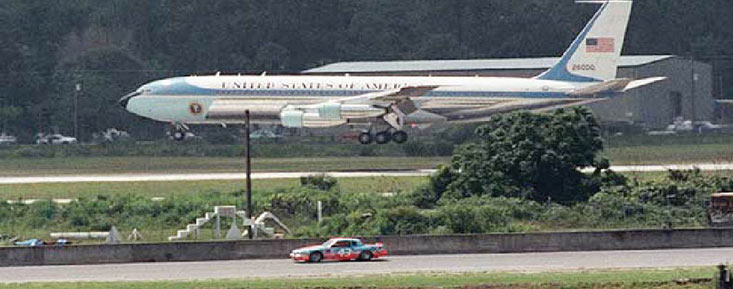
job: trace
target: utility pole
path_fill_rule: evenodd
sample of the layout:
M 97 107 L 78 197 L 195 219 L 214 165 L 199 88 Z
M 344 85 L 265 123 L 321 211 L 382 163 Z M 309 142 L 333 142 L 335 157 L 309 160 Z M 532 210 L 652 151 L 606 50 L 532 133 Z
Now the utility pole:
M 250 134 L 250 110 L 245 110 L 245 146 L 246 150 L 245 152 L 246 164 L 245 168 L 246 172 L 246 184 L 245 188 L 246 196 L 246 215 L 247 219 L 251 222 L 252 218 L 252 212 L 251 189 L 251 157 Z M 254 234 L 253 227 L 250 223 L 250 227 L 248 231 L 248 238 L 253 239 Z
M 82 88 L 81 83 L 76 83 L 75 87 L 74 102 L 74 136 L 77 140 L 78 141 L 79 140 L 78 131 L 78 97 L 80 92 Z

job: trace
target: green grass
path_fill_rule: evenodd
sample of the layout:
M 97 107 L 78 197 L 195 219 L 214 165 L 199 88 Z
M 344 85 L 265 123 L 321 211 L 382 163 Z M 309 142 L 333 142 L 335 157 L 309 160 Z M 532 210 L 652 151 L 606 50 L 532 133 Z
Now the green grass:
M 675 284 L 674 280 L 712 278 L 716 270 L 710 266 L 703 268 L 651 269 L 629 270 L 537 273 L 481 273 L 459 274 L 402 274 L 317 278 L 298 278 L 217 280 L 136 282 L 60 282 L 9 284 L 0 284 L 0 289 L 11 288 L 75 288 L 84 289 L 107 288 L 134 288 L 138 289 L 157 288 L 175 288 L 179 289 L 194 288 L 200 289 L 209 288 L 403 288 L 556 288 L 709 288 L 713 285 L 711 281 L 704 281 L 696 284 L 680 285 Z
M 199 195 L 212 192 L 219 192 L 226 193 L 244 190 L 244 180 L 228 180 L 224 181 L 191 181 L 169 182 L 121 182 L 99 183 L 56 183 L 0 185 L 0 199 L 12 200 L 17 199 L 43 199 L 52 198 L 63 199 L 68 198 L 91 197 L 101 195 L 134 194 L 155 197 L 166 197 L 174 195 Z M 418 186 L 427 182 L 428 177 L 367 177 L 365 178 L 339 178 L 339 186 L 343 192 L 371 192 L 375 193 L 406 192 L 411 191 Z M 253 181 L 253 193 L 269 193 L 279 189 L 285 189 L 300 185 L 299 179 L 262 179 Z
M 718 163 L 733 163 L 733 142 L 726 144 L 675 145 L 636 146 L 609 148 L 603 154 L 610 159 L 612 164 L 617 165 L 666 164 Z
M 196 157 L 73 157 L 69 158 L 36 158 L 4 159 L 0 164 L 0 176 L 24 176 L 78 174 L 108 174 L 131 173 L 201 173 L 244 172 L 244 160 L 240 158 Z M 418 169 L 433 168 L 440 164 L 448 163 L 449 158 L 445 157 L 324 157 L 322 158 L 253 158 L 252 163 L 254 172 L 301 171 L 322 171 L 393 169 Z
M 214 192 L 228 193 L 244 190 L 244 180 L 224 180 L 222 181 L 188 181 L 166 182 L 123 182 L 89 183 L 53 183 L 0 185 L 0 200 L 33 199 L 46 199 L 50 198 L 63 199 L 70 199 L 82 197 L 93 197 L 99 195 L 133 194 L 154 197 L 162 197 L 190 195 L 199 195 Z M 342 191 L 349 193 L 367 192 L 376 193 L 409 192 L 428 181 L 428 177 L 368 177 L 364 178 L 339 178 L 339 185 Z M 268 194 L 279 189 L 286 189 L 299 185 L 299 179 L 257 179 L 252 181 L 254 194 L 263 193 Z M 630 178 L 634 178 L 640 181 L 651 181 L 665 179 L 668 172 L 627 172 L 623 174 Z M 728 176 L 733 175 L 733 171 L 718 171 L 714 172 L 703 172 L 707 175 Z

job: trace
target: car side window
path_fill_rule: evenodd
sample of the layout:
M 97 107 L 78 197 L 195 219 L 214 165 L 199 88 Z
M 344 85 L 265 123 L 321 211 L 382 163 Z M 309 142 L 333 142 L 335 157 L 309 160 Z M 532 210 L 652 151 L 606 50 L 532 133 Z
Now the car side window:
M 348 247 L 350 246 L 349 241 L 338 241 L 340 242 L 336 242 L 333 246 L 334 247 Z

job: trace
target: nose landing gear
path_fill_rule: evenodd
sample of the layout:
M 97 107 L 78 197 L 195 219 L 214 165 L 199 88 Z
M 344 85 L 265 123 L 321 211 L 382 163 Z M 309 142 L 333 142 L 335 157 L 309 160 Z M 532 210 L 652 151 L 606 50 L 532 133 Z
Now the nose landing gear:
M 188 127 L 183 124 L 173 124 L 171 125 L 171 129 L 169 132 L 170 137 L 174 140 L 177 141 L 182 141 L 186 139 L 188 130 L 189 130 Z

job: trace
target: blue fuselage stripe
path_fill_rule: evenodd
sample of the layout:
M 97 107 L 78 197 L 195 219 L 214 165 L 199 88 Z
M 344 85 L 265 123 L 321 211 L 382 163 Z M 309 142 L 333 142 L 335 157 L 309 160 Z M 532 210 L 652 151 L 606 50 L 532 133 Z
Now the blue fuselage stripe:
M 180 90 L 172 89 L 167 91 L 161 91 L 154 93 L 157 94 L 171 96 L 171 95 L 190 96 L 228 96 L 232 97 L 243 96 L 261 96 L 284 97 L 294 96 L 311 97 L 340 97 L 361 95 L 379 91 L 367 90 L 224 90 L 192 89 Z M 559 92 L 513 92 L 491 91 L 431 91 L 422 96 L 425 97 L 494 97 L 498 98 L 502 97 L 521 98 L 568 98 L 567 94 Z

